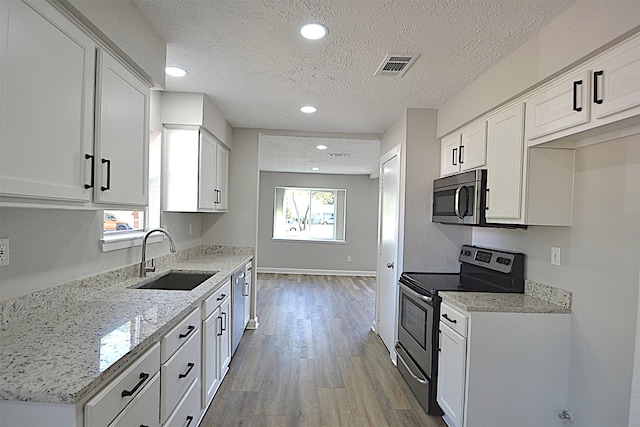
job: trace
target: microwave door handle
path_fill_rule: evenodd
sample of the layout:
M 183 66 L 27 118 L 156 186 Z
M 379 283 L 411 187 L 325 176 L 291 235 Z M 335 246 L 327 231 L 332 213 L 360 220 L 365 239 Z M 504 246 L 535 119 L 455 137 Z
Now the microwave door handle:
M 458 218 L 463 219 L 464 217 L 465 216 L 460 214 L 459 206 L 460 198 L 460 192 L 464 186 L 461 186 L 457 188 L 455 193 L 454 208 L 455 213 Z

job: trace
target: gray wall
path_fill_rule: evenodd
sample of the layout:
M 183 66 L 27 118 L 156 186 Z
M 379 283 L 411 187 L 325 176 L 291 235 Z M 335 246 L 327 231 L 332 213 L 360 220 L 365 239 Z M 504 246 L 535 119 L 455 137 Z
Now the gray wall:
M 633 370 L 640 263 L 640 152 L 640 135 L 591 146 L 577 150 L 573 225 L 569 227 L 531 227 L 525 231 L 482 229 L 474 229 L 473 244 L 521 251 L 527 255 L 526 278 L 572 291 L 571 342 L 568 401 L 566 406 L 576 414 L 576 426 L 626 426 L 630 402 L 631 379 Z M 550 261 L 550 246 L 561 247 L 561 266 L 551 266 Z
M 376 272 L 377 237 L 378 181 L 367 176 L 260 172 L 260 185 L 258 239 L 259 269 L 267 268 L 288 271 L 301 269 L 320 270 L 331 272 Z M 346 243 L 289 241 L 272 240 L 275 187 L 294 186 L 313 188 L 325 188 L 346 189 Z M 348 264 L 346 256 L 351 256 L 352 261 Z

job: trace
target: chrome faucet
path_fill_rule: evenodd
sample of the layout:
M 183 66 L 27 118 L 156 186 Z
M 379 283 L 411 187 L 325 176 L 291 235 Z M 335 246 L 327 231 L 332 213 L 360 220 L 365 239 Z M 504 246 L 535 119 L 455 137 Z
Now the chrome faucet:
M 166 229 L 160 228 L 155 228 L 147 231 L 144 236 L 142 242 L 142 260 L 140 268 L 140 277 L 146 277 L 146 273 L 155 271 L 155 266 L 150 267 L 146 267 L 146 260 L 147 240 L 150 235 L 155 232 L 160 232 L 164 234 L 168 237 L 169 241 L 169 247 L 171 253 L 176 253 L 177 251 L 171 235 Z

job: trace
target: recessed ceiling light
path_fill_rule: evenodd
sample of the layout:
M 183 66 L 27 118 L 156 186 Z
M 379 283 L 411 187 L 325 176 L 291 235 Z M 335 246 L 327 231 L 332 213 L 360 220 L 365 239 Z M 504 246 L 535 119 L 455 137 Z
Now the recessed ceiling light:
M 326 150 L 328 147 L 325 145 L 317 145 L 315 148 L 319 150 Z
M 317 111 L 317 108 L 313 106 L 304 106 L 300 108 L 300 110 L 301 112 L 309 114 L 314 113 Z
M 316 40 L 321 39 L 328 34 L 328 29 L 325 25 L 318 23 L 312 23 L 304 25 L 302 28 L 301 26 L 300 32 L 302 35 L 304 37 L 311 40 Z
M 319 171 L 319 168 L 317 167 L 313 167 L 312 170 L 315 171 Z
M 165 73 L 170 76 L 175 77 L 183 77 L 188 73 L 183 69 L 178 67 L 172 66 L 167 66 L 165 69 Z

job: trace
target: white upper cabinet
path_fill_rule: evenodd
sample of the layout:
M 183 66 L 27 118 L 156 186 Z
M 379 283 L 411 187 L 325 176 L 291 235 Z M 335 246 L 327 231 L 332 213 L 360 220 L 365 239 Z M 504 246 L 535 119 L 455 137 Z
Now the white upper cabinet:
M 466 127 L 443 138 L 441 142 L 441 177 L 459 172 L 476 169 L 486 164 L 486 121 L 482 120 Z
M 593 84 L 593 118 L 597 121 L 602 121 L 614 115 L 628 115 L 624 113 L 640 106 L 640 35 L 632 39 L 598 58 L 594 63 L 592 68 Z M 639 114 L 636 110 L 635 114 Z
M 524 103 L 517 104 L 493 115 L 488 118 L 487 157 L 487 207 L 486 216 L 487 222 L 499 222 L 506 219 L 521 219 L 521 213 L 523 169 L 524 133 Z
M 589 73 L 585 70 L 580 70 L 555 81 L 544 90 L 528 98 L 526 102 L 526 111 L 527 135 L 529 139 L 533 139 L 589 122 Z
M 150 91 L 147 85 L 139 79 L 121 63 L 103 50 L 98 51 L 98 67 L 96 87 L 96 126 L 95 133 L 96 177 L 95 198 L 96 202 L 140 206 L 146 206 L 148 202 L 148 169 L 149 103 Z
M 149 110 L 149 85 L 139 79 L 125 66 L 99 47 L 101 43 L 50 2 L 42 0 L 0 1 L 0 178 L 0 205 L 61 207 L 130 206 L 140 207 L 147 205 Z
M 87 202 L 91 200 L 91 190 L 84 187 L 91 182 L 91 159 L 84 156 L 93 156 L 93 120 L 95 53 L 96 45 L 90 37 L 79 29 L 54 7 L 45 1 L 1 1 L 0 6 L 0 121 L 0 196 Z
M 227 180 L 229 152 L 219 141 L 205 130 L 179 129 L 164 129 L 164 141 L 165 211 L 190 212 L 227 212 L 228 186 Z
M 548 146 L 561 146 L 556 140 L 574 141 L 584 137 L 593 138 L 600 134 L 637 125 L 639 121 L 631 118 L 640 116 L 640 35 L 639 33 L 537 89 L 526 97 L 526 136 L 529 146 L 552 142 Z

